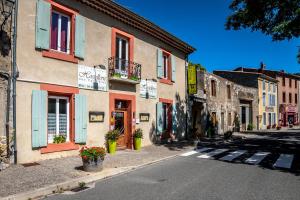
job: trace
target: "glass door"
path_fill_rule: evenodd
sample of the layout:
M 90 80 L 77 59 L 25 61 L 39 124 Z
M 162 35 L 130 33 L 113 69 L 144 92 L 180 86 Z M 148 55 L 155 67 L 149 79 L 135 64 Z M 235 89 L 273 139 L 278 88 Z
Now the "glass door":
M 116 41 L 116 62 L 115 73 L 119 73 L 121 76 L 121 78 L 127 78 L 128 76 L 129 51 L 129 41 L 127 38 L 119 36 L 117 36 Z

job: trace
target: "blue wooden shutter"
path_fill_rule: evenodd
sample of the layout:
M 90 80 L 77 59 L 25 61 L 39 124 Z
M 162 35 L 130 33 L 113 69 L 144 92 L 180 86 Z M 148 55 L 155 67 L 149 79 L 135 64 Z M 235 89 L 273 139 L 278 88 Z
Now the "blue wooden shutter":
M 50 39 L 50 23 L 51 7 L 50 3 L 43 0 L 38 0 L 37 3 L 36 22 L 36 26 L 35 47 L 39 49 L 49 49 Z
M 83 59 L 85 54 L 85 18 L 80 15 L 76 15 L 75 24 L 75 56 L 80 58 Z
M 176 103 L 174 103 L 172 109 L 172 133 L 175 134 L 177 133 L 177 124 L 178 126 L 177 114 Z
M 75 143 L 86 143 L 87 135 L 87 98 L 85 95 L 77 94 L 75 96 Z
M 32 95 L 32 148 L 44 147 L 47 146 L 47 105 L 47 92 L 42 90 L 33 90 Z
M 176 63 L 175 56 L 171 55 L 171 62 L 172 72 L 171 77 L 173 82 L 177 81 L 176 80 Z
M 163 53 L 161 49 L 157 49 L 157 76 L 158 78 L 162 78 L 163 76 Z
M 156 106 L 156 131 L 157 135 L 158 135 L 162 134 L 163 130 L 163 104 L 160 102 L 158 102 Z

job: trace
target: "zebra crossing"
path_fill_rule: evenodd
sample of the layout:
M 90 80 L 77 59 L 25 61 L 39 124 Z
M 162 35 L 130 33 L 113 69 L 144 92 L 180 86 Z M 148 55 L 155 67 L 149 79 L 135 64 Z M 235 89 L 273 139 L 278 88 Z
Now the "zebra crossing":
M 209 159 L 214 158 L 223 154 L 224 154 L 223 157 L 218 158 L 218 160 L 231 162 L 238 158 L 247 154 L 247 153 L 249 154 L 250 153 L 246 150 L 240 150 L 230 151 L 230 149 L 220 148 L 221 149 L 216 148 L 212 148 L 205 147 L 197 149 L 182 154 L 179 156 L 185 157 L 192 156 L 190 155 L 201 154 L 196 156 L 198 157 L 196 158 L 205 159 Z M 294 154 L 280 154 L 273 165 L 271 165 L 275 168 L 286 169 L 290 169 L 292 166 L 294 158 Z M 263 162 L 263 161 L 267 156 L 271 155 L 271 152 L 266 152 L 260 151 L 253 154 L 244 161 L 246 164 L 257 165 L 258 165 Z

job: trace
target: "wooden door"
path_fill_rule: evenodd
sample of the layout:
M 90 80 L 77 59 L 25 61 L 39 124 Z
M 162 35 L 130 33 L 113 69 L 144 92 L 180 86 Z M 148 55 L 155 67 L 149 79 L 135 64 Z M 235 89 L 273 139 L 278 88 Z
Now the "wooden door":
M 115 119 L 115 129 L 119 131 L 120 135 L 117 141 L 117 146 L 120 148 L 126 148 L 128 143 L 128 126 L 127 111 L 120 111 L 116 110 Z

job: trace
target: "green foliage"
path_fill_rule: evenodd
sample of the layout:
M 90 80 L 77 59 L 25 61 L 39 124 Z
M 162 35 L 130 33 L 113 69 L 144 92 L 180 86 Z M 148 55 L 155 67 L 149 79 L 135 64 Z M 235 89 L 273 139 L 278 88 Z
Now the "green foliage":
M 135 130 L 133 134 L 133 137 L 136 138 L 143 138 L 143 133 L 142 129 L 139 128 Z
M 263 33 L 272 37 L 273 41 L 279 41 L 287 39 L 298 38 L 300 35 L 300 0 L 291 0 L 287 1 L 277 0 L 233 0 L 229 7 L 232 11 L 232 13 L 227 19 L 225 26 L 227 30 L 238 30 L 242 28 L 248 28 L 254 31 L 260 31 Z M 300 62 L 300 51 L 298 54 L 298 62 Z
M 117 130 L 114 130 L 108 131 L 106 135 L 105 136 L 106 140 L 109 141 L 107 140 L 115 141 L 119 138 L 120 134 L 119 130 L 115 129 Z
M 94 160 L 98 158 L 99 157 L 102 159 L 100 160 L 104 160 L 104 158 L 106 154 L 105 148 L 101 147 L 87 147 L 85 146 L 81 148 L 80 152 L 80 156 L 85 160 Z
M 197 71 L 198 70 L 206 71 L 206 69 L 203 65 L 199 64 L 195 64 L 191 62 L 190 63 L 189 61 L 188 66 L 195 66 Z
M 247 127 L 247 130 L 251 130 L 249 131 L 253 130 L 254 127 L 253 124 L 249 123 Z
M 115 73 L 114 72 L 113 77 L 117 78 L 121 78 L 121 74 L 119 73 Z
M 84 182 L 79 182 L 78 184 L 79 188 L 84 188 L 86 185 L 86 183 Z
M 130 77 L 130 80 L 137 81 L 139 80 L 137 76 L 134 75 Z
M 67 142 L 66 141 L 66 137 L 62 135 L 58 135 L 60 136 L 55 136 L 53 140 L 53 143 L 58 144 Z

